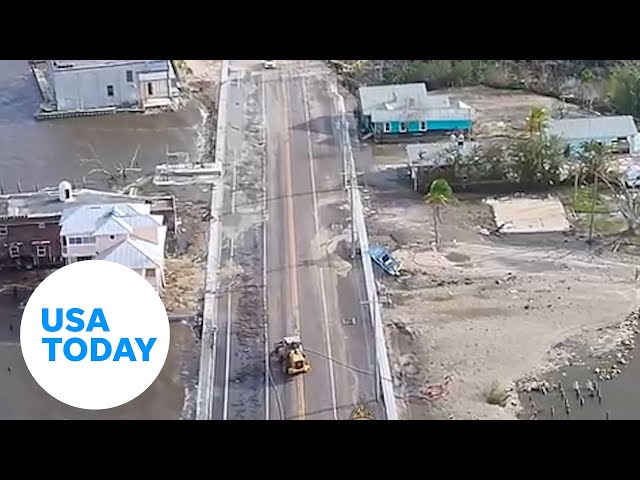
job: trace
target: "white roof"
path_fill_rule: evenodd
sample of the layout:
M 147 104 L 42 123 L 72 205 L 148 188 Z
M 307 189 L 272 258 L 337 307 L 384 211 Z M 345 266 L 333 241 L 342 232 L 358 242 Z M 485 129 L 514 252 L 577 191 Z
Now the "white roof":
M 360 102 L 363 114 L 370 115 L 373 111 L 378 110 L 417 109 L 423 108 L 428 104 L 426 84 L 422 83 L 414 83 L 412 84 L 384 85 L 376 86 L 360 87 L 359 92 Z
M 166 226 L 162 226 L 160 240 L 158 244 L 134 237 L 129 237 L 123 241 L 98 255 L 95 259 L 109 261 L 123 265 L 133 269 L 162 268 L 164 263 L 164 251 L 166 236 Z
M 605 116 L 585 118 L 558 119 L 550 121 L 548 132 L 567 140 L 611 139 L 616 138 L 622 138 L 637 135 L 638 132 L 632 117 L 628 116 Z
M 61 235 L 65 236 L 84 235 L 122 235 L 131 234 L 138 228 L 159 227 L 163 222 L 158 220 L 157 216 L 150 215 L 150 204 L 104 204 L 102 205 L 83 205 L 64 209 L 61 220 Z

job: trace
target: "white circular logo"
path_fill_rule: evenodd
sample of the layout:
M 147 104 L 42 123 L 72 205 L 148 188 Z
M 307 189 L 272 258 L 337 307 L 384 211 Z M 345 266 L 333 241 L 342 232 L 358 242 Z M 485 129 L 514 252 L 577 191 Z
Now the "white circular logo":
M 106 261 L 91 260 L 72 263 L 52 273 L 35 290 L 29 299 L 22 316 L 20 339 L 22 351 L 27 367 L 36 381 L 45 391 L 58 400 L 73 407 L 90 410 L 110 409 L 125 404 L 142 394 L 155 380 L 164 366 L 170 343 L 170 331 L 167 313 L 158 293 L 142 275 L 124 266 Z

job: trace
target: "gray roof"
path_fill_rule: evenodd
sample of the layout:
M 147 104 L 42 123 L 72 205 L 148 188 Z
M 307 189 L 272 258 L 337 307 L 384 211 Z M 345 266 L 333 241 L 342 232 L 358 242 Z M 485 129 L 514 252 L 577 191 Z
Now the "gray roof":
M 161 225 L 154 217 L 149 214 L 149 205 L 119 204 L 101 204 L 99 205 L 85 205 L 64 209 L 61 221 L 61 235 L 128 235 L 134 233 L 137 228 L 157 227 Z
M 109 261 L 123 265 L 133 269 L 141 269 L 162 267 L 162 262 L 164 251 L 164 238 L 162 238 L 160 244 L 155 244 L 138 238 L 130 237 L 98 255 L 95 259 Z
M 567 140 L 609 139 L 632 136 L 638 134 L 633 118 L 630 116 L 599 116 L 601 117 L 559 119 L 550 121 L 548 131 L 550 134 L 555 135 Z
M 91 68 L 97 68 L 121 65 L 129 65 L 143 63 L 147 63 L 147 70 L 160 71 L 166 71 L 168 68 L 168 60 L 52 60 L 54 68 L 58 70 L 84 69 Z
M 407 158 L 409 163 L 413 165 L 430 166 L 442 166 L 447 164 L 447 158 L 443 154 L 449 150 L 458 150 L 457 146 L 450 142 L 439 142 L 433 143 L 410 144 L 406 146 Z M 473 151 L 473 149 L 479 145 L 477 142 L 466 141 L 460 151 L 463 154 L 467 154 Z
M 18 216 L 32 218 L 40 218 L 61 216 L 64 208 L 70 205 L 88 205 L 141 202 L 148 203 L 154 202 L 154 198 L 134 197 L 128 195 L 87 189 L 74 190 L 71 200 L 64 202 L 60 200 L 58 188 L 49 187 L 36 192 L 0 195 L 0 216 L 11 217 Z
M 410 84 L 388 85 L 362 87 L 359 88 L 360 105 L 364 114 L 369 115 L 376 110 L 420 109 L 426 107 L 428 103 L 427 96 L 427 89 L 424 83 L 414 83 Z
M 430 107 L 422 109 L 390 110 L 392 111 L 378 110 L 371 112 L 371 121 L 374 123 L 381 123 L 395 121 L 402 121 L 406 122 L 417 121 L 440 120 L 472 120 L 473 112 L 471 108 L 464 108 L 451 106 L 444 108 L 434 108 Z

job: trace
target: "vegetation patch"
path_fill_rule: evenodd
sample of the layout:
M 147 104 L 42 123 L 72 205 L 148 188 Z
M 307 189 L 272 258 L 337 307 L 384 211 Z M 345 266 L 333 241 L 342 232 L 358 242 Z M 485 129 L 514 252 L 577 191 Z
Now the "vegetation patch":
M 502 407 L 506 406 L 510 396 L 509 390 L 501 386 L 499 382 L 494 381 L 489 388 L 486 393 L 485 398 L 487 402 L 492 405 L 497 405 Z
M 572 189 L 570 194 L 565 193 L 563 196 L 563 200 L 567 201 L 572 210 L 577 214 L 584 213 L 591 213 L 592 211 L 597 214 L 605 214 L 613 212 L 601 194 L 597 194 L 594 206 L 593 197 L 593 189 L 589 186 L 582 186 L 577 189 L 579 190 Z

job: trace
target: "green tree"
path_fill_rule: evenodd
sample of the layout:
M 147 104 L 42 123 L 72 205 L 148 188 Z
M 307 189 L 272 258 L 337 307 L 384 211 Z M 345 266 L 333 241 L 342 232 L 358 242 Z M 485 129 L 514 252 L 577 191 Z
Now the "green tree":
M 634 64 L 628 62 L 623 65 L 619 66 L 613 71 L 608 80 L 608 93 L 611 104 L 619 113 L 640 116 L 640 69 Z
M 598 193 L 599 179 L 604 178 L 608 166 L 609 154 L 609 148 L 603 144 L 596 141 L 592 140 L 581 145 L 581 157 L 588 169 L 589 175 L 593 181 L 591 195 L 590 221 L 588 243 L 593 242 L 593 233 L 596 213 L 595 210 Z
M 527 130 L 530 136 L 533 136 L 542 134 L 548 123 L 548 117 L 547 113 L 545 109 L 541 107 L 534 107 L 530 112 L 526 119 L 526 124 Z
M 440 232 L 441 214 L 440 212 L 441 206 L 449 202 L 453 197 L 453 191 L 446 179 L 438 178 L 433 181 L 426 196 L 426 201 L 431 205 L 433 214 L 434 229 L 434 233 L 436 248 L 440 248 L 441 240 Z
M 527 186 L 542 185 L 553 185 L 559 183 L 561 175 L 561 168 L 564 162 L 565 144 L 559 137 L 542 135 L 515 142 L 509 149 L 511 175 L 517 182 Z

